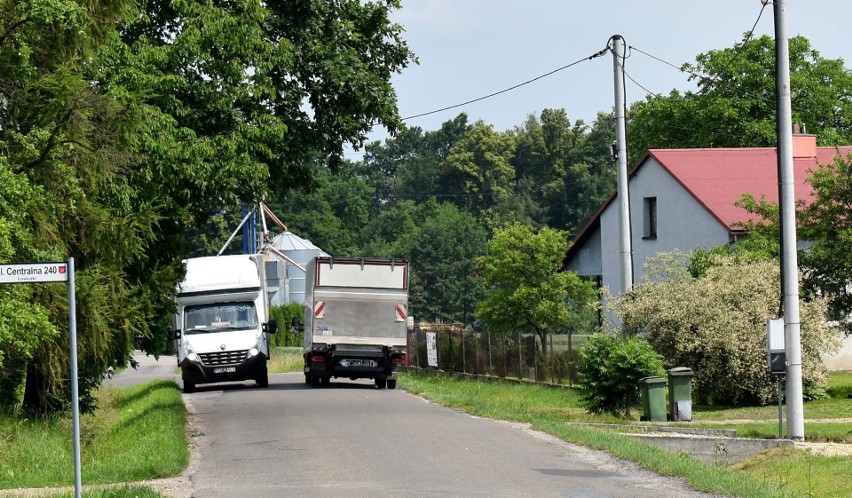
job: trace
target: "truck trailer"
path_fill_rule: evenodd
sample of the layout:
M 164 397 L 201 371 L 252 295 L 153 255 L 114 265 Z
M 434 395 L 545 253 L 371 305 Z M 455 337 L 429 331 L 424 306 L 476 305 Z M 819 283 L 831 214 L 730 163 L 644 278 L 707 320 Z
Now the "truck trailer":
M 409 274 L 409 260 L 392 259 L 337 258 L 318 256 L 307 264 L 306 271 L 305 314 L 303 327 L 304 339 L 304 381 L 314 387 L 328 384 L 331 378 L 373 379 L 377 388 L 395 388 L 397 383 L 397 370 L 406 365 L 408 356 L 407 325 Z
M 186 267 L 186 278 L 177 286 L 174 298 L 176 309 L 170 334 L 175 346 L 177 361 L 181 371 L 185 393 L 193 393 L 197 384 L 252 380 L 260 387 L 268 387 L 267 361 L 270 357 L 269 336 L 277 331 L 275 319 L 270 319 L 263 256 L 258 254 L 192 258 L 184 260 Z

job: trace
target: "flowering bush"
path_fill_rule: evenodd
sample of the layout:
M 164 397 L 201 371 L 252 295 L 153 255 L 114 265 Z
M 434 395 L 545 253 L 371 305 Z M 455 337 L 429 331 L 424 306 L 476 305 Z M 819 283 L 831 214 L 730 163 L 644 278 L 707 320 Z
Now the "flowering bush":
M 691 277 L 682 261 L 668 254 L 650 263 L 648 280 L 615 302 L 616 311 L 620 314 L 625 332 L 643 332 L 656 351 L 663 355 L 670 366 L 685 366 L 694 369 L 693 393 L 699 403 L 739 405 L 754 403 L 769 404 L 776 396 L 775 381 L 768 369 L 766 355 L 766 328 L 768 319 L 777 317 L 780 300 L 780 273 L 777 261 L 738 261 L 730 256 L 716 255 L 704 274 L 698 278 Z M 827 374 L 821 360 L 821 353 L 837 351 L 840 336 L 825 321 L 826 302 L 820 299 L 801 303 L 802 380 L 805 398 L 814 398 L 821 393 L 827 383 Z

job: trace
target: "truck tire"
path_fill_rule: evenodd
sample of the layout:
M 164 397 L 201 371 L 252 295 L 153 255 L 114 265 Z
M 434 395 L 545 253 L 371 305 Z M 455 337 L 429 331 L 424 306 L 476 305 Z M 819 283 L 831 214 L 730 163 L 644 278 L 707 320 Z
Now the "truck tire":
M 185 380 L 183 382 L 183 392 L 187 394 L 189 394 L 195 392 L 196 388 L 196 387 L 195 383 Z
M 305 384 L 311 384 L 311 378 L 310 374 L 305 373 L 304 375 L 305 379 Z
M 397 380 L 395 379 L 388 379 L 387 382 L 387 388 L 390 389 L 395 389 L 397 385 Z
M 386 388 L 387 384 L 387 379 L 383 379 L 377 378 L 375 380 L 375 384 L 378 389 L 382 389 Z
M 312 388 L 315 388 L 320 386 L 320 377 L 312 374 L 311 376 L 310 383 Z

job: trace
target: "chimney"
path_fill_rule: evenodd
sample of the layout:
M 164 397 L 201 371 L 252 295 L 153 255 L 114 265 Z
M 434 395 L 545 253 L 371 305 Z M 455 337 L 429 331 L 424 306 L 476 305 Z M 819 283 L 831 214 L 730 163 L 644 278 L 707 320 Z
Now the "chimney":
M 801 125 L 801 132 L 799 124 L 793 124 L 793 158 L 815 158 L 817 145 L 816 142 L 816 135 L 809 135 L 804 132 L 804 125 Z

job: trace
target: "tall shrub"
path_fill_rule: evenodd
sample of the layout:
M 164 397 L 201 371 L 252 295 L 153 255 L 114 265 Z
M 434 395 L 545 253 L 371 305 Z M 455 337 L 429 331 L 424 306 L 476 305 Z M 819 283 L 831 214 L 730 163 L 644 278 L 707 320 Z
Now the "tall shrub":
M 694 369 L 693 390 L 699 402 L 730 405 L 741 405 L 755 403 L 767 404 L 776 399 L 776 384 L 768 369 L 766 357 L 766 331 L 767 321 L 778 316 L 780 297 L 780 275 L 778 262 L 774 260 L 747 261 L 728 255 L 714 255 L 704 274 L 696 278 L 690 275 L 683 260 L 668 254 L 651 263 L 648 268 L 650 279 L 616 302 L 626 332 L 645 332 L 649 341 L 671 366 L 684 366 Z M 826 302 L 817 299 L 801 303 L 802 374 L 805 398 L 818 397 L 827 383 L 827 375 L 821 360 L 821 353 L 835 351 L 839 345 L 839 335 L 825 321 Z
M 630 409 L 638 404 L 639 396 L 639 380 L 644 377 L 664 374 L 663 359 L 644 338 L 636 335 L 621 337 L 610 334 L 595 334 L 584 343 L 579 352 L 580 358 L 578 369 L 580 383 L 581 401 L 590 413 L 608 412 L 618 416 L 630 417 Z
M 296 303 L 292 303 L 284 305 L 270 307 L 270 318 L 275 319 L 278 325 L 278 333 L 272 335 L 270 341 L 273 346 L 288 347 L 299 347 L 303 345 L 303 337 L 301 332 L 295 331 L 291 331 L 291 323 L 294 317 L 298 317 L 300 321 L 303 320 L 304 309 L 302 304 Z

